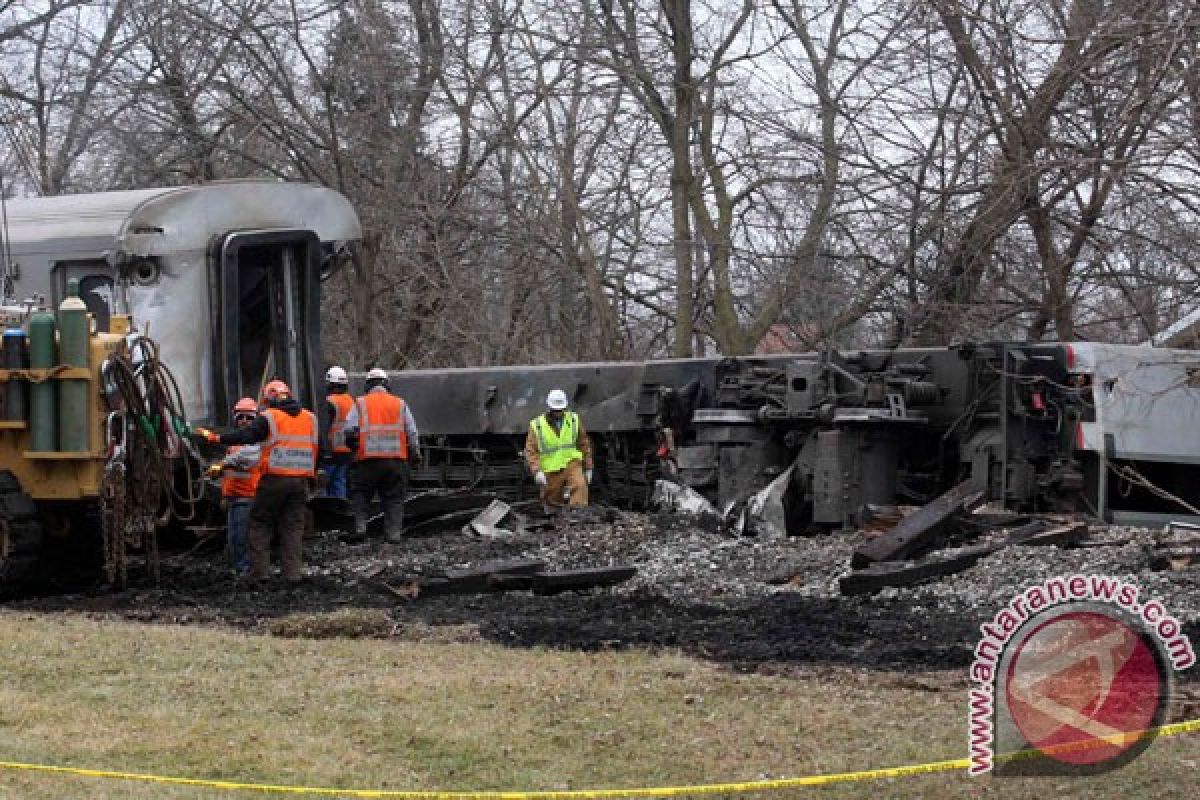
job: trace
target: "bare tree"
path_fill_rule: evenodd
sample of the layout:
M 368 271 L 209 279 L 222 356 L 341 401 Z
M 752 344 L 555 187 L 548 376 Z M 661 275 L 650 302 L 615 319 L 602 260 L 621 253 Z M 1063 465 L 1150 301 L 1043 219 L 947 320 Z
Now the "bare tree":
M 1181 80 L 1175 64 L 1186 31 L 1195 27 L 1195 4 L 1158 2 L 1101 7 L 1085 0 L 1074 1 L 1065 8 L 1054 2 L 986 3 L 970 9 L 958 2 L 935 0 L 933 5 L 970 80 L 983 132 L 994 145 L 994 159 L 966 222 L 942 254 L 939 274 L 930 294 L 920 341 L 942 342 L 962 329 L 962 309 L 976 303 L 1000 241 L 1018 221 L 1026 222 L 1040 268 L 1043 296 L 1023 298 L 1039 310 L 1030 327 L 1034 336 L 1041 336 L 1052 322 L 1059 337 L 1068 338 L 1074 333 L 1070 279 L 1085 253 L 1115 188 L 1122 182 L 1174 93 L 1167 83 Z
M 103 4 L 92 4 L 85 8 L 75 4 L 50 4 L 49 9 L 10 25 L 0 40 L 8 38 L 28 67 L 25 79 L 17 81 L 6 79 L 0 84 L 0 92 L 9 102 L 10 144 L 18 153 L 35 192 L 55 195 L 74 185 L 88 185 L 86 177 L 74 178 L 80 161 L 111 115 L 121 110 L 120 102 L 110 104 L 103 88 L 131 43 L 123 34 L 122 21 L 129 7 L 129 0 L 114 0 Z

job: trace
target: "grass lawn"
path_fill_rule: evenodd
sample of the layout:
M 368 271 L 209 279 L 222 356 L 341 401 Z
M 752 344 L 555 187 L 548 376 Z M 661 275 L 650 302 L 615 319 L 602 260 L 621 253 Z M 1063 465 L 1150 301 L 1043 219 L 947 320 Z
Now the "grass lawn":
M 621 652 L 593 654 L 507 649 L 486 644 L 429 641 L 276 638 L 185 627 L 151 626 L 73 615 L 0 612 L 0 760 L 251 782 L 381 789 L 534 790 L 654 786 L 747 780 L 874 768 L 965 756 L 965 692 L 957 687 L 933 692 L 902 676 L 831 670 L 795 678 L 737 674 L 676 655 Z M 969 779 L 963 774 L 942 774 L 781 793 L 789 797 L 986 797 L 1023 798 L 1182 797 L 1194 791 L 1200 775 L 1200 735 L 1157 741 L 1146 754 L 1122 770 L 1088 779 Z M 268 795 L 0 770 L 0 798 L 206 798 Z

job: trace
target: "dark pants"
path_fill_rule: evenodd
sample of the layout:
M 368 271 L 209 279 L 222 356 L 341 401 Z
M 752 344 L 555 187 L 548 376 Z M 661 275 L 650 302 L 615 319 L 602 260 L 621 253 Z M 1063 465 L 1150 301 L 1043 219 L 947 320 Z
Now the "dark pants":
M 345 499 L 348 495 L 348 486 L 347 482 L 350 462 L 334 460 L 324 466 L 327 482 L 325 488 L 324 495 L 328 497 L 341 498 Z
M 253 502 L 253 498 L 231 497 L 227 499 L 227 530 L 229 555 L 233 566 L 238 575 L 247 575 L 249 570 L 249 561 L 247 551 L 247 536 L 249 517 Z
M 303 577 L 303 537 L 307 526 L 309 479 L 267 474 L 260 480 L 250 514 L 248 538 L 249 542 L 250 576 L 255 579 L 267 579 L 270 573 L 270 548 L 273 534 L 279 533 L 282 571 L 285 580 L 296 581 Z
M 371 500 L 377 492 L 383 505 L 385 534 L 390 539 L 397 539 L 403 535 L 403 504 L 409 476 L 409 466 L 406 460 L 396 459 L 365 459 L 356 463 L 351 479 L 352 495 L 356 521 L 356 533 L 365 534 Z

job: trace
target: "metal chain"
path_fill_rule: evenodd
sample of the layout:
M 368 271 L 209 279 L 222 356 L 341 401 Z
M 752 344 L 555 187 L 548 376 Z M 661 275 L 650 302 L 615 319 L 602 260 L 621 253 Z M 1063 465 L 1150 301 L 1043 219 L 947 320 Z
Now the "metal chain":
M 126 512 L 127 506 L 126 469 L 124 462 L 113 458 L 105 468 L 101 513 L 101 528 L 104 557 L 104 570 L 106 582 L 118 589 L 124 589 L 128 582 L 127 555 L 127 536 L 128 520 Z

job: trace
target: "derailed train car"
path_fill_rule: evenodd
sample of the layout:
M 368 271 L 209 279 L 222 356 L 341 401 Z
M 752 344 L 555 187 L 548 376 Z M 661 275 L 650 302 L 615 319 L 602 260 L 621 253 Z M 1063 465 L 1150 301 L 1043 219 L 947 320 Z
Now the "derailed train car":
M 1200 505 L 1200 352 L 1089 343 L 980 343 L 941 348 L 812 353 L 759 357 L 396 372 L 391 384 L 412 406 L 428 450 L 427 466 L 413 479 L 415 488 L 472 487 L 515 499 L 532 496 L 533 484 L 519 455 L 530 420 L 541 412 L 549 389 L 564 388 L 592 436 L 598 458 L 593 492 L 602 500 L 635 507 L 645 506 L 658 479 L 667 478 L 702 492 L 727 518 L 756 493 L 773 484 L 781 494 L 787 529 L 793 533 L 858 525 L 874 506 L 924 503 L 964 480 L 972 480 L 993 500 L 1015 510 L 1076 510 L 1121 523 L 1154 523 L 1188 514 L 1187 506 Z

